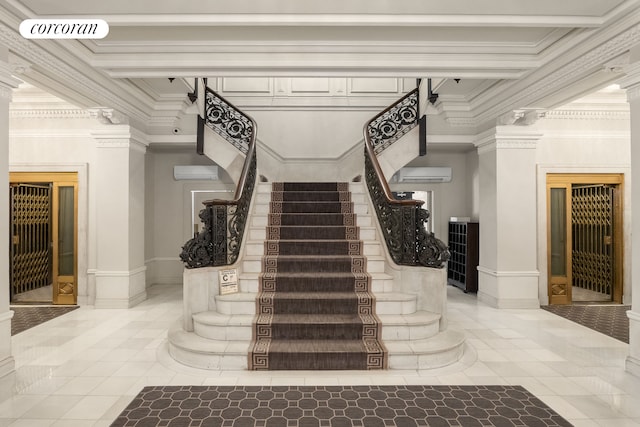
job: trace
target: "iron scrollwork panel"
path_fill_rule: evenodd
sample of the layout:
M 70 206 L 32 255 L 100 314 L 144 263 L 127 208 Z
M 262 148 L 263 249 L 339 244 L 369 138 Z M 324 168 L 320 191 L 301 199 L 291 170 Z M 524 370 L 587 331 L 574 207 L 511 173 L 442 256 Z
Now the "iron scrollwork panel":
M 213 130 L 229 142 L 244 154 L 248 153 L 249 148 L 253 131 L 253 124 L 249 118 L 229 104 L 223 99 L 212 92 L 208 91 L 206 94 L 205 107 L 205 114 L 206 124 Z
M 374 151 L 377 155 L 415 127 L 418 123 L 418 92 L 414 92 L 395 105 L 386 112 L 371 122 L 368 127 L 368 132 Z
M 405 265 L 419 265 L 437 268 L 442 268 L 449 259 L 450 254 L 445 244 L 435 237 L 433 233 L 427 231 L 424 225 L 429 217 L 429 212 L 417 205 L 392 205 L 386 198 L 380 179 L 376 173 L 369 155 L 365 150 L 365 178 L 391 258 L 398 264 Z

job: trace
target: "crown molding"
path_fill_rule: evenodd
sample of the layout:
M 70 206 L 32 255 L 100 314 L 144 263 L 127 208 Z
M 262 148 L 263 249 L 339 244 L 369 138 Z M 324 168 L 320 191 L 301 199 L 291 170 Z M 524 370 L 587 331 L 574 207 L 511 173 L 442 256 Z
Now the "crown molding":
M 4 23 L 0 23 L 0 43 L 9 48 L 12 52 L 30 63 L 24 72 L 34 77 L 33 66 L 37 66 L 50 73 L 56 74 L 57 80 L 65 83 L 57 83 L 64 86 L 66 90 L 79 92 L 83 97 L 91 99 L 95 102 L 102 102 L 122 112 L 128 116 L 135 118 L 142 123 L 146 123 L 151 115 L 133 106 L 131 102 L 128 102 L 127 95 L 116 89 L 118 87 L 106 81 L 108 88 L 103 86 L 97 81 L 78 71 L 78 67 L 71 66 L 37 44 L 20 36 L 20 34 L 8 27 Z M 75 61 L 81 60 L 75 57 Z
M 557 109 L 547 111 L 544 117 L 545 119 L 556 120 L 630 120 L 630 111 L 600 110 L 590 110 L 568 109 Z
M 603 69 L 604 65 L 625 53 L 640 42 L 640 24 L 636 23 L 639 14 L 637 12 L 627 16 L 621 26 L 632 24 L 612 37 L 608 39 L 606 35 L 620 30 L 616 25 L 589 38 L 582 44 L 594 46 L 585 53 L 575 51 L 574 55 L 578 55 L 574 60 L 550 73 L 543 78 L 532 82 L 535 73 L 530 77 L 522 80 L 516 84 L 508 83 L 510 87 L 503 91 L 504 100 L 475 116 L 478 124 L 485 123 L 502 114 L 505 110 L 531 105 L 535 105 L 538 101 L 551 93 L 560 91 L 576 80 L 596 71 Z M 477 100 L 482 103 L 487 100 Z M 478 104 L 472 106 L 477 108 Z
M 20 119 L 31 119 L 35 118 L 44 119 L 84 119 L 92 117 L 88 110 L 80 109 L 74 109 L 70 108 L 64 109 L 24 109 L 20 108 L 18 109 L 10 108 L 10 117 Z

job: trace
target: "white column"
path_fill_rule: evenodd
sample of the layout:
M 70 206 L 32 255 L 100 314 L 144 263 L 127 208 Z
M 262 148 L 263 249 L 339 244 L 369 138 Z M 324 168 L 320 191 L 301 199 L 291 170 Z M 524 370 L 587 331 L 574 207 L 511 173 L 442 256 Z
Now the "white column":
M 541 136 L 530 122 L 538 116 L 536 112 L 527 113 L 515 112 L 505 118 L 501 118 L 498 123 L 512 123 L 505 125 L 499 125 L 480 135 L 476 144 L 479 157 L 479 238 L 478 299 L 496 308 L 539 308 L 537 258 L 536 219 L 536 144 Z
M 631 246 L 624 249 L 632 251 L 630 259 L 635 260 L 640 252 L 640 61 L 625 68 L 627 76 L 620 81 L 621 87 L 627 90 L 627 97 L 630 105 L 631 165 L 630 183 L 631 191 Z M 629 354 L 626 361 L 626 371 L 640 377 L 640 262 L 631 262 L 629 266 L 631 270 L 631 310 L 627 312 L 629 319 Z M 640 51 L 635 56 L 640 57 Z
M 8 54 L 6 48 L 0 46 L 0 200 L 2 200 L 0 212 L 0 248 L 0 401 L 8 397 L 12 391 L 15 379 L 14 362 L 11 349 L 11 320 L 13 313 L 9 308 L 10 298 L 9 283 L 9 251 L 10 231 L 8 226 L 10 221 L 8 204 L 5 202 L 9 200 L 9 166 L 8 162 L 9 154 L 9 106 L 12 94 L 12 89 L 18 86 L 19 82 L 11 76 L 10 68 L 5 61 Z
M 96 237 L 95 306 L 101 308 L 129 308 L 146 299 L 146 268 L 144 260 L 145 188 L 145 156 L 147 144 L 143 135 L 128 125 L 108 125 L 91 133 L 96 141 L 96 158 L 95 185 Z

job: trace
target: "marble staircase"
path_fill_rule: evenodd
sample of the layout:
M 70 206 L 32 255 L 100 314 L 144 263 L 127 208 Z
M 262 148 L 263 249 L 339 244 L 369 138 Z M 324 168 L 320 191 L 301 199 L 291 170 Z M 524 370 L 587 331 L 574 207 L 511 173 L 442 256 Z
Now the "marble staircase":
M 380 239 L 375 216 L 364 183 L 356 182 L 349 184 L 360 238 L 363 242 L 363 253 L 366 257 L 367 270 L 371 277 L 371 289 L 375 296 L 376 312 L 382 324 L 382 340 L 388 351 L 388 369 L 430 369 L 452 364 L 463 355 L 464 337 L 461 333 L 444 327 L 441 314 L 420 309 L 417 295 L 399 291 L 390 261 L 385 254 L 384 242 Z M 256 310 L 256 300 L 268 223 L 268 215 L 271 192 L 271 183 L 257 183 L 250 222 L 243 248 L 243 257 L 234 267 L 238 268 L 240 293 L 225 295 L 212 295 L 215 309 L 197 312 L 192 315 L 193 331 L 186 330 L 181 323 L 169 331 L 169 351 L 173 358 L 186 365 L 205 369 L 238 370 L 248 369 L 248 356 L 252 333 L 252 324 Z M 185 287 L 189 286 L 188 280 L 189 274 L 185 274 Z

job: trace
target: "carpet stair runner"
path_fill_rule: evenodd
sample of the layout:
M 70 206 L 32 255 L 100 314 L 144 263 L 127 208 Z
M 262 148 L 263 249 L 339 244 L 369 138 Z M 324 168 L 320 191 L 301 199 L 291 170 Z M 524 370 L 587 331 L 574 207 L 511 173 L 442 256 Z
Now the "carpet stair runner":
M 381 340 L 381 324 L 375 312 L 375 299 L 370 290 L 371 278 L 366 269 L 367 262 L 363 254 L 363 243 L 360 239 L 348 183 L 273 183 L 262 267 L 259 279 L 259 290 L 248 363 L 251 370 L 296 370 L 385 369 L 387 365 L 387 352 Z

